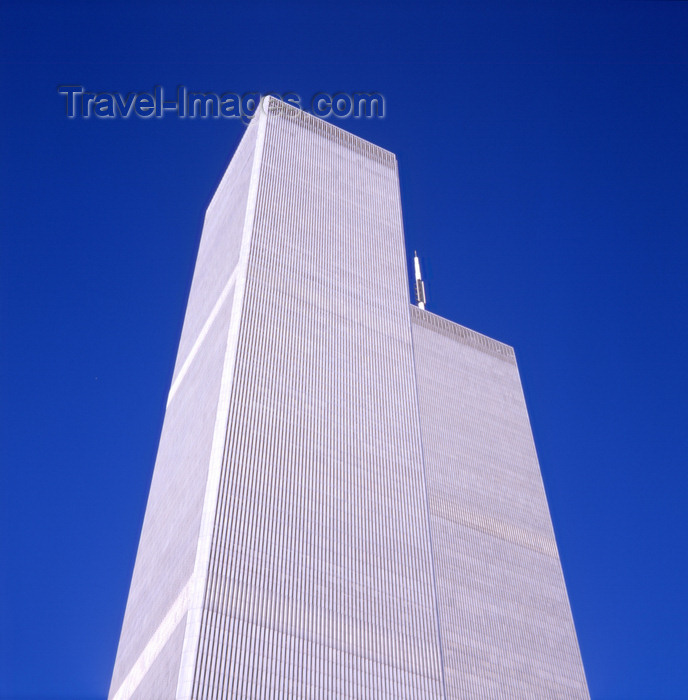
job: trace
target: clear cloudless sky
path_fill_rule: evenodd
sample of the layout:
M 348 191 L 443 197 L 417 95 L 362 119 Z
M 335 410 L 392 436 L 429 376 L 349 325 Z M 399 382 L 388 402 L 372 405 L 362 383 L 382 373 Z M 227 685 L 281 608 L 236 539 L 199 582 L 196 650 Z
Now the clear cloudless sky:
M 317 91 L 379 91 L 386 97 L 387 115 L 381 120 L 331 120 L 398 155 L 407 250 L 421 253 L 431 311 L 515 346 L 592 698 L 628 700 L 688 697 L 687 531 L 688 100 L 688 3 L 684 2 L 255 2 L 213 4 L 169 2 L 5 2 L 0 5 L 0 694 L 2 700 L 96 700 L 107 695 L 205 208 L 245 127 L 233 119 L 67 119 L 59 85 L 74 84 L 99 92 L 149 91 L 155 86 L 219 92 L 296 92 L 307 102 Z

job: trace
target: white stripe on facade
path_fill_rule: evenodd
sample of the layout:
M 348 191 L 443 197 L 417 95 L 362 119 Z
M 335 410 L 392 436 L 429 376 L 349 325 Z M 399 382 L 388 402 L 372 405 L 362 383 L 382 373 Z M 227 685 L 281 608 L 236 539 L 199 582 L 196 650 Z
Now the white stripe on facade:
M 236 277 L 237 267 L 232 272 L 221 294 L 207 319 L 185 361 L 173 382 L 168 395 L 167 406 L 169 406 L 177 391 L 206 336 L 233 287 Z
M 129 700 L 155 661 L 179 623 L 181 622 L 189 607 L 191 587 L 191 580 L 189 580 L 163 619 L 113 697 L 113 700 Z
M 265 133 L 265 117 L 260 109 L 261 114 L 257 126 L 258 130 L 252 165 L 245 217 L 241 238 L 239 260 L 237 264 L 236 289 L 234 294 L 220 392 L 205 494 L 196 559 L 192 578 L 193 588 L 182 655 L 176 696 L 177 700 L 189 700 L 191 696 L 197 658 L 206 584 L 208 575 L 212 536 L 218 501 L 218 490 L 226 449 L 229 404 L 234 378 L 237 345 L 239 337 L 243 303 L 246 285 L 246 274 L 255 210 Z

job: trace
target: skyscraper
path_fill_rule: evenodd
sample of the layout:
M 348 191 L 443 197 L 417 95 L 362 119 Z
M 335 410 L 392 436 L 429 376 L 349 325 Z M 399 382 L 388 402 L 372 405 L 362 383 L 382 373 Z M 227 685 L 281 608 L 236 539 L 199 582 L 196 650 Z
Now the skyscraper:
M 534 446 L 512 348 L 410 305 L 396 159 L 393 154 L 273 98 L 268 98 L 250 124 L 207 211 L 111 685 L 110 698 L 151 700 L 252 697 L 385 698 L 587 698 L 586 684 Z

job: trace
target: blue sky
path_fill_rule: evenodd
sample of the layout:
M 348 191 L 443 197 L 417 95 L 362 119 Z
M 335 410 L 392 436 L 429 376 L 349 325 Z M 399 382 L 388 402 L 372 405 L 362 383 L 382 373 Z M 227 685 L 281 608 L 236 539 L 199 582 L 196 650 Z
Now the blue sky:
M 205 209 L 244 128 L 238 120 L 68 119 L 57 86 L 72 83 L 97 92 L 147 92 L 157 86 L 219 92 L 295 92 L 307 99 L 318 91 L 381 91 L 388 113 L 381 120 L 334 120 L 337 124 L 398 154 L 407 247 L 422 254 L 430 310 L 515 346 L 591 693 L 597 699 L 680 698 L 688 694 L 688 615 L 686 599 L 687 410 L 688 2 L 432 3 L 218 3 L 5 2 L 0 6 L 0 178 L 0 699 L 88 700 L 106 697 Z

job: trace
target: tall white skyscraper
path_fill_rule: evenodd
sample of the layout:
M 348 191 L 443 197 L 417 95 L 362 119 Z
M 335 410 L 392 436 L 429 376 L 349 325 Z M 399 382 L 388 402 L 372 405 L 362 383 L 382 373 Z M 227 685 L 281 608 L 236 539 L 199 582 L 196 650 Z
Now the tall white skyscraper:
M 110 699 L 171 700 L 248 697 L 369 698 L 587 698 L 588 692 L 514 355 L 512 348 L 410 305 L 396 158 L 393 154 L 270 97 L 251 122 L 208 209 L 176 363 L 110 690 Z

